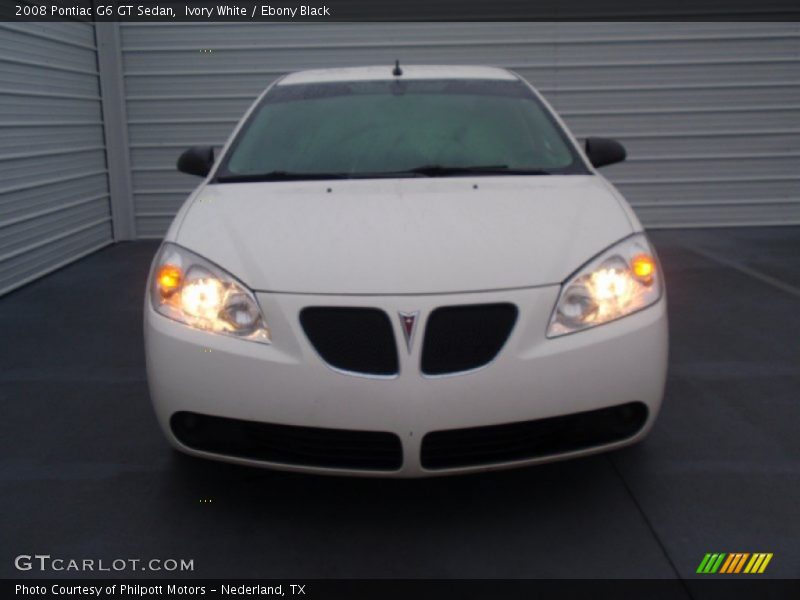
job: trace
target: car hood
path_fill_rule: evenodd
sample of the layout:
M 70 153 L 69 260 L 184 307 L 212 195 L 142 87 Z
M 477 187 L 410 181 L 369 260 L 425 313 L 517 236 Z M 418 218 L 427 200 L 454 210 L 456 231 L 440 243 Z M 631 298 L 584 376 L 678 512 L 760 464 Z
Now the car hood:
M 559 283 L 591 257 L 634 230 L 619 202 L 600 176 L 560 176 L 425 178 L 208 184 L 198 192 L 179 227 L 174 241 L 223 267 L 254 290 L 314 294 L 415 294 L 481 291 Z

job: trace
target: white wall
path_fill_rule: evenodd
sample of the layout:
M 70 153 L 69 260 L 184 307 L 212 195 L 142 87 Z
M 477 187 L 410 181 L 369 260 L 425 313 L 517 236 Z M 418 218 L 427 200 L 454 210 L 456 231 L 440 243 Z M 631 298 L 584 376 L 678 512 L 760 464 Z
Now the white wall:
M 112 232 L 94 27 L 87 23 L 4 24 L 0 25 L 0 295 L 112 242 Z

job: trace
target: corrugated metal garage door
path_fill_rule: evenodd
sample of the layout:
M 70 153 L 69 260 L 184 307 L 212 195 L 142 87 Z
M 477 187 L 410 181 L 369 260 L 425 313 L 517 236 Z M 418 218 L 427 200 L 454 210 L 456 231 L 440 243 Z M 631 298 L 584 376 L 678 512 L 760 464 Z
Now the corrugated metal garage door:
M 141 237 L 160 236 L 196 180 L 175 172 L 174 162 L 181 149 L 192 144 L 221 144 L 252 99 L 274 78 L 288 71 L 314 67 L 402 62 L 411 63 L 482 63 L 511 67 L 534 83 L 564 116 L 577 136 L 602 135 L 620 138 L 630 150 L 627 163 L 606 169 L 649 227 L 800 223 L 800 26 L 795 23 L 483 23 L 429 24 L 196 24 L 122 25 L 122 40 L 137 233 Z
M 78 23 L 0 24 L 0 294 L 112 242 L 112 234 L 94 30 L 92 24 Z

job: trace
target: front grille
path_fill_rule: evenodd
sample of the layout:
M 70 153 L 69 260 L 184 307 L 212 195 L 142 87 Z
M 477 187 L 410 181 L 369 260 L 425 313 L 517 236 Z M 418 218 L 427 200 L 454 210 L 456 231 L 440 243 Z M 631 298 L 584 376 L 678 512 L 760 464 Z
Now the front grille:
M 423 467 L 432 470 L 483 465 L 531 459 L 585 449 L 630 438 L 642 429 L 647 419 L 648 409 L 644 403 L 633 402 L 616 406 L 568 415 L 517 423 L 433 432 L 425 435 L 422 442 L 421 461 Z
M 421 371 L 427 375 L 439 375 L 467 371 L 483 366 L 492 361 L 502 348 L 509 336 L 517 318 L 517 308 L 513 304 L 498 303 L 496 304 L 453 306 L 437 308 L 430 315 L 427 322 L 421 362 Z
M 371 375 L 390 376 L 397 374 L 399 370 L 397 351 L 394 336 L 389 318 L 384 311 L 372 308 L 330 307 L 310 307 L 302 310 L 300 314 L 300 322 L 309 340 L 324 361 L 333 367 L 346 371 Z
M 192 449 L 229 456 L 291 465 L 351 469 L 392 471 L 399 469 L 402 463 L 402 451 L 400 439 L 395 434 L 384 432 L 315 428 L 272 424 L 212 416 L 189 412 L 178 412 L 172 416 L 170 422 L 173 433 L 180 442 Z

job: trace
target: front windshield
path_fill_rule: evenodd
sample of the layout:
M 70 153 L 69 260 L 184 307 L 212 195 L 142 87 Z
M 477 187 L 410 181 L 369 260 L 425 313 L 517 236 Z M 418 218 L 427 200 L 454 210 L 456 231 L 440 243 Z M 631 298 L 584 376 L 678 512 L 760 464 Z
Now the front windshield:
M 260 175 L 279 174 L 308 174 L 371 175 L 401 173 L 433 167 L 438 170 L 427 174 L 444 174 L 443 169 L 484 169 L 488 172 L 587 173 L 586 169 L 562 130 L 528 87 L 520 81 L 490 80 L 383 80 L 275 86 L 271 89 L 240 132 L 217 175 L 219 180 L 251 179 Z

